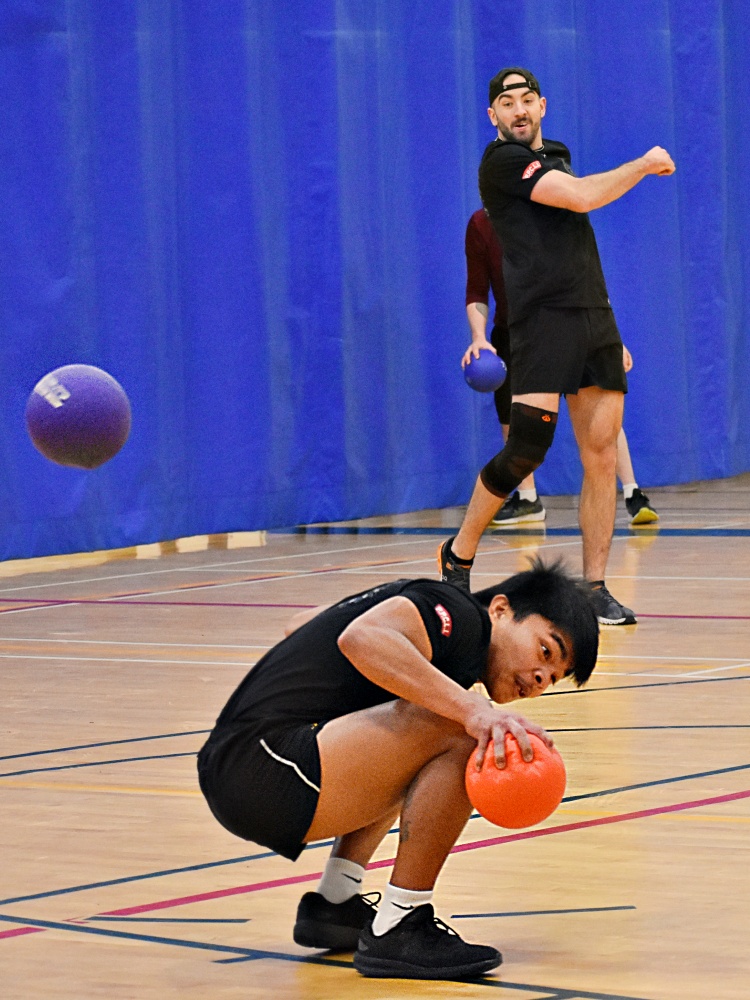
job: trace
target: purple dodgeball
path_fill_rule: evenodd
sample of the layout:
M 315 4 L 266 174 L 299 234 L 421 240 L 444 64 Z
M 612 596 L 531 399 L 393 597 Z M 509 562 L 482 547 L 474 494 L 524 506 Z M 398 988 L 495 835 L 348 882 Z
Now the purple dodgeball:
M 131 423 L 131 411 L 128 397 L 118 382 L 106 372 L 96 367 L 83 364 L 71 364 L 56 369 L 43 377 L 35 386 L 28 399 L 25 414 L 27 428 L 33 444 L 41 454 L 57 464 L 87 469 L 96 468 L 112 458 L 123 446 L 129 435 Z
M 487 349 L 481 349 L 478 358 L 472 356 L 469 362 L 463 370 L 466 381 L 472 389 L 484 393 L 493 392 L 502 386 L 507 374 L 507 370 L 504 362 L 500 357 Z

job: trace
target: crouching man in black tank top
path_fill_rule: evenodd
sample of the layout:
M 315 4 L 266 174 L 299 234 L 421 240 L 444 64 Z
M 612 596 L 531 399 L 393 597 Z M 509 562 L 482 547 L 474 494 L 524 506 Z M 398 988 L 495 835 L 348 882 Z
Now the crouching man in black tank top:
M 515 736 L 527 761 L 533 758 L 528 732 L 553 743 L 542 727 L 498 706 L 519 698 L 535 697 L 567 676 L 581 686 L 595 667 L 598 648 L 598 622 L 588 587 L 568 576 L 559 565 L 546 566 L 537 560 L 530 569 L 474 595 L 437 580 L 398 580 L 350 597 L 330 607 L 303 612 L 290 622 L 286 638 L 261 658 L 230 698 L 198 759 L 200 786 L 216 819 L 231 832 L 295 860 L 309 842 L 337 838 L 317 891 L 305 893 L 299 905 L 293 937 L 298 944 L 325 949 L 355 949 L 354 966 L 366 976 L 430 979 L 474 977 L 498 967 L 502 957 L 494 947 L 467 944 L 435 918 L 431 902 L 435 881 L 471 813 L 463 776 L 470 755 L 477 745 L 482 755 L 493 738 L 498 765 L 503 766 L 505 733 Z M 397 857 L 380 906 L 358 892 L 369 860 L 394 822 L 400 827 Z M 482 681 L 494 704 L 471 687 Z

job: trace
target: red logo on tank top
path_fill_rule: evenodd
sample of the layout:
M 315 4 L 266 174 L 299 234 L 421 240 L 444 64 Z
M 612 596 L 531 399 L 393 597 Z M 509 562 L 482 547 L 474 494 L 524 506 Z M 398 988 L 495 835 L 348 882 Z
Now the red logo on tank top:
M 532 177 L 535 172 L 543 166 L 540 161 L 536 160 L 529 164 L 524 171 L 522 175 L 522 180 L 527 180 Z
M 435 605 L 435 610 L 442 623 L 441 628 L 441 634 L 446 637 L 450 636 L 452 631 L 452 619 L 450 613 L 441 604 Z

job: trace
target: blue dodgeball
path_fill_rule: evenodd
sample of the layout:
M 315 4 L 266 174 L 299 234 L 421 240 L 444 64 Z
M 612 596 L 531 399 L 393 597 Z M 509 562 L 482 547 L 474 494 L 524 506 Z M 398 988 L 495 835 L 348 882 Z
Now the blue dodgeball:
M 500 357 L 487 349 L 481 349 L 478 358 L 472 356 L 469 362 L 463 370 L 466 381 L 471 388 L 479 392 L 487 393 L 495 391 L 503 385 L 507 375 L 506 365 Z

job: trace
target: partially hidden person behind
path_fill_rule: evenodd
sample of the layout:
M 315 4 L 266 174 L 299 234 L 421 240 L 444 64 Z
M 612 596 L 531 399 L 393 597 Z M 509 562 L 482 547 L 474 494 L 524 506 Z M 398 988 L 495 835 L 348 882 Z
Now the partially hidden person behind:
M 514 736 L 526 761 L 534 759 L 529 732 L 553 745 L 544 728 L 504 708 L 505 703 L 538 696 L 567 677 L 579 686 L 587 682 L 597 660 L 599 628 L 589 588 L 560 567 L 535 560 L 530 568 L 473 595 L 442 581 L 402 579 L 378 585 L 325 608 L 304 610 L 291 620 L 284 639 L 263 656 L 230 697 L 198 758 L 199 784 L 214 816 L 232 834 L 264 846 L 293 861 L 314 841 L 336 838 L 317 889 L 302 895 L 292 936 L 299 945 L 321 949 L 354 950 L 354 967 L 365 976 L 428 979 L 470 978 L 493 970 L 503 960 L 494 945 L 469 944 L 435 917 L 432 901 L 436 880 L 472 812 L 465 785 L 465 771 L 471 754 L 478 746 L 480 763 L 492 739 L 497 766 L 504 766 L 505 734 Z M 399 827 L 398 845 L 390 879 L 381 898 L 360 892 L 369 860 L 394 823 Z
M 442 580 L 470 590 L 470 572 L 481 537 L 503 501 L 541 464 L 553 440 L 561 395 L 565 395 L 584 470 L 578 513 L 582 539 L 583 575 L 590 585 L 601 624 L 634 625 L 636 616 L 610 593 L 604 580 L 614 528 L 616 501 L 616 444 L 621 425 L 627 382 L 623 364 L 623 346 L 610 304 L 594 234 L 587 212 L 615 201 L 649 175 L 673 174 L 674 162 L 665 150 L 656 146 L 637 159 L 603 173 L 577 177 L 572 174 L 569 149 L 561 143 L 543 139 L 541 124 L 547 106 L 537 80 L 528 70 L 510 66 L 490 80 L 488 114 L 498 136 L 486 149 L 479 169 L 480 195 L 503 248 L 503 266 L 512 352 L 513 390 L 508 439 L 504 447 L 480 472 L 458 533 L 441 544 L 437 557 Z
M 479 209 L 473 213 L 468 222 L 465 235 L 466 277 L 466 310 L 472 341 L 460 362 L 465 368 L 472 357 L 478 357 L 481 350 L 489 350 L 497 354 L 506 365 L 507 378 L 494 393 L 494 402 L 504 441 L 508 438 L 511 408 L 511 351 L 504 280 L 502 270 L 502 248 L 485 209 Z M 620 482 L 627 512 L 633 525 L 652 523 L 659 519 L 657 512 L 636 481 L 625 430 L 621 427 L 617 440 L 616 475 Z M 490 526 L 499 527 L 545 521 L 546 511 L 537 493 L 533 471 L 505 501 L 490 522 Z M 487 334 L 490 290 L 494 301 L 493 323 L 489 338 Z M 633 368 L 631 353 L 624 347 L 623 363 L 626 374 Z

